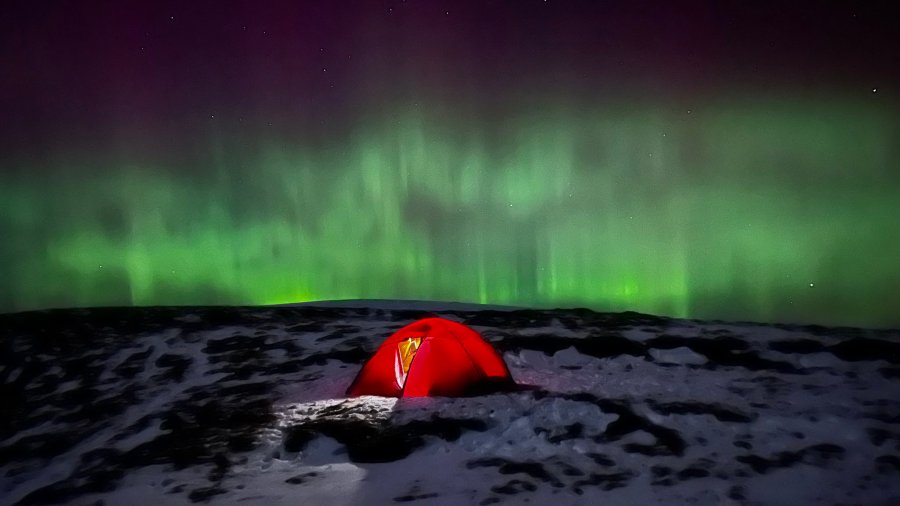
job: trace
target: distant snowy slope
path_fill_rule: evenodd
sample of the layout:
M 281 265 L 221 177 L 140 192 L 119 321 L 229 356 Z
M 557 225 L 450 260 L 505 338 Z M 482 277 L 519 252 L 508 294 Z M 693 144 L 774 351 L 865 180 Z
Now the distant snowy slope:
M 811 326 L 735 324 L 678 320 L 631 313 L 605 314 L 582 310 L 535 310 L 435 303 L 409 308 L 408 301 L 365 301 L 366 307 L 343 301 L 337 304 L 262 307 L 128 308 L 60 310 L 0 315 L 0 504 L 331 504 L 586 504 L 637 505 L 900 504 L 900 332 Z M 432 313 L 471 325 L 502 353 L 516 381 L 530 387 L 518 392 L 457 399 L 343 398 L 343 392 L 380 342 L 399 327 Z
M 282 304 L 274 307 L 319 307 L 342 308 L 355 308 L 393 310 L 415 310 L 439 312 L 448 311 L 478 311 L 489 310 L 506 311 L 526 309 L 521 307 L 500 305 L 486 305 L 471 303 L 424 300 L 358 299 L 343 299 L 339 300 L 315 301 L 298 303 Z

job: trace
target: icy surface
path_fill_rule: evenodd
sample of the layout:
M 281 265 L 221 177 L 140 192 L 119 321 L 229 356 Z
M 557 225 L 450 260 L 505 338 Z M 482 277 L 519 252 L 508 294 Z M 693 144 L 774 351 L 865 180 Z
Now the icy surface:
M 685 321 L 629 313 L 603 314 L 582 310 L 537 310 L 379 301 L 343 302 L 339 304 L 256 308 L 153 308 L 53 311 L 0 315 L 0 385 L 4 407 L 0 421 L 0 504 L 362 504 L 719 504 L 742 505 L 785 504 L 900 504 L 900 339 L 897 331 Z M 432 313 L 469 324 L 501 351 L 522 391 L 455 399 L 343 398 L 343 393 L 369 354 L 394 330 Z

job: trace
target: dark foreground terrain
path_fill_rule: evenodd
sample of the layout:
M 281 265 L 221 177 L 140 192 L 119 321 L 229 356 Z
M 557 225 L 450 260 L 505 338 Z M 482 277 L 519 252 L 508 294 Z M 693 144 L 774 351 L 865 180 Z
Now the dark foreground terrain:
M 600 504 L 845 504 L 900 505 L 900 331 L 684 321 L 631 313 L 604 314 L 583 310 L 509 310 L 462 308 L 434 310 L 298 306 L 253 308 L 129 308 L 61 310 L 0 315 L 0 504 L 180 504 L 199 502 L 254 504 Z M 395 329 L 432 313 L 469 324 L 501 351 L 522 391 L 458 399 L 343 399 L 343 392 L 367 357 Z

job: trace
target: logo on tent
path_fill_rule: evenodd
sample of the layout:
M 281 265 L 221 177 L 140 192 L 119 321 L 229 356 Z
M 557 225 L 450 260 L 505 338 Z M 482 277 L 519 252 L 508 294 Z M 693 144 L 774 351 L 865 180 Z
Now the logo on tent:
M 410 338 L 397 344 L 397 353 L 395 356 L 395 374 L 398 386 L 402 389 L 404 387 L 410 367 L 423 338 Z

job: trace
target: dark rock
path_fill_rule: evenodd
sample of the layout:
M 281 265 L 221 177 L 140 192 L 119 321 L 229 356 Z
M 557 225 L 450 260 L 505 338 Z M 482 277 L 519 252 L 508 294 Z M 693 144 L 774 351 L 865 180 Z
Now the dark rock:
M 830 352 L 842 360 L 855 361 L 872 360 L 870 361 L 884 360 L 889 362 L 894 365 L 900 364 L 900 343 L 885 340 L 868 338 L 853 338 L 841 342 L 828 348 Z
M 537 486 L 530 482 L 524 480 L 514 479 L 500 486 L 495 486 L 491 488 L 491 492 L 507 495 L 514 495 L 526 491 L 531 492 L 536 490 Z
M 192 503 L 205 502 L 209 502 L 214 496 L 226 493 L 226 490 L 218 487 L 205 487 L 191 491 L 188 496 Z
M 501 458 L 500 457 L 479 459 L 467 462 L 465 467 L 472 469 L 482 467 L 496 467 L 501 474 L 514 474 L 521 473 L 550 484 L 555 487 L 562 487 L 563 483 L 556 477 L 547 471 L 541 463 L 535 462 L 516 462 Z
M 422 494 L 415 494 L 417 495 L 410 494 L 402 496 L 396 497 L 393 500 L 396 502 L 409 502 L 421 499 L 426 499 L 431 498 L 438 497 L 438 493 L 426 493 Z
M 595 486 L 607 491 L 626 486 L 628 482 L 635 476 L 630 472 L 620 472 L 618 473 L 610 473 L 606 474 L 592 473 L 585 479 L 575 481 L 572 485 L 573 490 L 580 492 L 584 487 L 591 486 Z
M 321 435 L 333 438 L 346 446 L 348 456 L 352 461 L 362 463 L 391 462 L 404 458 L 425 444 L 427 436 L 434 436 L 449 441 L 455 441 L 465 432 L 470 430 L 481 431 L 487 430 L 487 425 L 480 420 L 466 419 L 453 419 L 434 417 L 429 420 L 418 420 L 400 425 L 381 424 L 353 418 L 347 419 L 320 419 L 301 424 L 290 426 L 285 429 L 284 446 L 287 451 L 294 452 L 300 451 L 313 439 Z
M 646 403 L 652 409 L 657 412 L 664 415 L 683 415 L 687 414 L 698 415 L 712 415 L 717 419 L 724 422 L 729 422 L 748 423 L 756 419 L 756 415 L 744 413 L 737 409 L 719 404 L 714 404 L 698 402 L 672 402 L 664 403 L 650 400 Z
M 318 472 L 308 472 L 306 473 L 300 474 L 292 477 L 285 480 L 286 483 L 293 484 L 301 484 L 307 481 L 311 478 L 318 476 Z
M 875 458 L 875 462 L 879 472 L 886 473 L 890 471 L 896 473 L 900 473 L 900 458 L 896 455 L 882 455 Z

